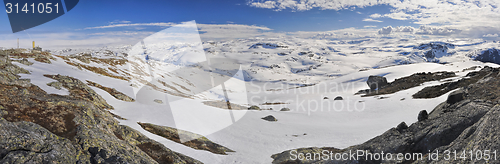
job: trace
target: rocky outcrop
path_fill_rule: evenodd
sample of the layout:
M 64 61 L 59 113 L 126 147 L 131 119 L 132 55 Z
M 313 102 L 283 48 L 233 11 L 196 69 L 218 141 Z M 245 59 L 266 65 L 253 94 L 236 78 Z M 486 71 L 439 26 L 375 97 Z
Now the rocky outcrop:
M 267 116 L 262 118 L 262 119 L 270 122 L 274 122 L 278 121 L 274 116 L 270 115 Z
M 135 100 L 132 98 L 126 95 L 121 92 L 117 91 L 115 88 L 111 88 L 103 86 L 94 82 L 87 80 L 87 84 L 90 86 L 93 86 L 101 89 L 107 92 L 111 95 L 117 99 L 124 101 L 130 102 L 134 102 Z
M 187 146 L 199 150 L 205 150 L 216 154 L 227 155 L 227 152 L 234 152 L 234 151 L 211 141 L 205 137 L 201 135 L 182 130 L 177 129 L 169 127 L 156 125 L 148 123 L 138 123 L 142 128 L 152 133 L 173 141 Z
M 390 83 L 384 85 L 381 88 L 379 83 L 379 89 L 375 90 L 372 89 L 362 90 L 355 94 L 364 94 L 363 97 L 366 96 L 370 96 L 388 94 L 394 93 L 403 90 L 409 89 L 420 85 L 426 82 L 432 81 L 436 81 L 456 76 L 455 73 L 451 72 L 432 72 L 425 73 L 427 72 L 424 72 L 420 73 L 416 73 L 406 77 L 399 78 Z M 372 85 L 367 81 L 368 85 L 372 88 Z M 383 80 L 382 80 L 381 84 L 384 84 Z M 373 87 L 377 85 L 373 84 Z M 370 82 L 374 83 L 374 81 Z
M 28 65 L 34 64 L 26 60 L 29 58 L 33 58 L 36 61 L 44 63 L 51 64 L 51 60 L 57 60 L 48 52 L 40 52 L 42 51 L 34 52 L 27 52 L 27 50 L 19 49 L 11 49 L 7 50 L 4 50 L 3 52 L 10 57 L 14 59 L 21 59 L 17 61 L 23 64 Z
M 463 100 L 464 94 L 463 90 L 458 90 L 449 94 L 446 102 L 449 104 L 453 104 L 457 102 L 461 102 L 459 101 Z
M 61 75 L 57 74 L 59 75 L 43 75 L 46 77 L 56 80 L 65 88 L 70 92 L 70 96 L 79 99 L 91 102 L 95 105 L 103 109 L 115 109 L 110 105 L 108 104 L 104 98 L 103 98 L 87 85 L 79 80 L 72 77 Z
M 387 85 L 388 85 L 387 79 L 385 77 L 379 76 L 369 76 L 369 79 L 368 77 L 367 83 L 371 90 L 378 90 L 386 86 Z
M 428 119 L 428 112 L 425 110 L 423 110 L 419 112 L 417 119 L 419 121 L 424 121 Z
M 485 66 L 487 67 L 485 67 L 479 71 L 471 72 L 466 75 L 465 78 L 461 79 L 457 81 L 449 82 L 438 85 L 426 87 L 413 95 L 411 96 L 414 98 L 433 98 L 438 97 L 444 94 L 461 87 L 464 87 L 477 82 L 481 79 L 490 74 L 494 72 L 498 72 L 498 69 L 494 69 L 491 67 Z
M 204 101 L 203 104 L 210 106 L 219 108 L 223 109 L 236 110 L 248 110 L 249 108 L 244 106 L 228 102 L 229 101 Z
M 283 108 L 279 111 L 290 111 L 290 109 L 288 108 Z
M 500 141 L 500 109 L 500 74 L 497 68 L 489 68 L 489 73 L 478 81 L 461 88 L 463 95 L 462 99 L 455 99 L 454 95 L 449 98 L 454 100 L 448 100 L 435 107 L 432 112 L 428 114 L 427 119 L 421 119 L 407 127 L 401 124 L 370 140 L 362 144 L 349 147 L 341 150 L 333 148 L 304 148 L 287 151 L 273 155 L 274 160 L 273 163 L 493 163 L 497 161 L 475 160 L 471 160 L 470 155 L 465 158 L 458 158 L 445 159 L 446 155 L 443 152 L 447 150 L 452 152 L 457 151 L 459 157 L 463 151 L 476 153 L 480 149 L 483 153 L 486 149 L 492 152 L 500 148 L 499 139 Z M 298 154 L 295 152 L 318 152 L 322 153 L 324 150 L 343 153 L 355 152 L 359 150 L 370 153 L 391 153 L 395 155 L 399 153 L 408 153 L 422 157 L 418 159 L 407 160 L 403 159 L 399 160 L 395 158 L 390 160 L 386 159 L 370 159 L 366 155 L 354 160 L 305 160 L 294 159 L 291 154 Z M 430 154 L 437 151 L 441 152 L 437 160 L 429 159 Z
M 4 73 L 0 75 L 0 114 L 0 163 L 201 163 L 193 159 L 172 151 L 161 144 L 126 126 L 118 125 L 118 121 L 114 117 L 107 109 L 114 109 L 109 104 L 84 83 L 77 79 L 61 75 L 47 75 L 45 76 L 54 79 L 70 92 L 70 95 L 62 95 L 48 94 L 37 86 L 32 84 L 28 81 L 19 79 L 18 73 L 30 73 L 23 69 L 13 66 L 5 52 L 0 51 L 0 72 Z

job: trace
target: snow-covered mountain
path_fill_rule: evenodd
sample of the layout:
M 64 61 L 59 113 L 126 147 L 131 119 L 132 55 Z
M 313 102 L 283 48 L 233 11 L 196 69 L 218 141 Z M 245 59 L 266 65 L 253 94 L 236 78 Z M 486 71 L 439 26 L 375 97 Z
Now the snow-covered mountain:
M 498 63 L 500 63 L 500 61 L 499 50 L 496 48 L 487 48 L 489 49 L 484 49 L 474 50 L 467 55 L 475 60 L 483 62 Z
M 127 125 L 175 151 L 206 163 L 268 163 L 272 161 L 271 155 L 294 148 L 316 146 L 329 146 L 342 148 L 361 143 L 381 133 L 402 121 L 409 123 L 415 122 L 418 111 L 432 109 L 446 98 L 446 94 L 436 98 L 426 99 L 414 99 L 410 97 L 425 87 L 457 80 L 475 70 L 474 66 L 499 66 L 492 63 L 483 63 L 477 60 L 485 58 L 497 60 L 493 55 L 498 54 L 499 43 L 476 40 L 419 40 L 386 38 L 353 40 L 308 39 L 292 37 L 278 38 L 260 38 L 223 41 L 207 41 L 200 44 L 178 43 L 148 43 L 118 47 L 105 47 L 90 49 L 76 49 L 50 50 L 52 58 L 47 58 L 48 62 L 41 62 L 40 56 L 11 56 L 17 65 L 32 73 L 21 75 L 48 93 L 67 95 L 69 91 L 63 88 L 58 89 L 47 85 L 55 80 L 43 76 L 47 74 L 69 76 L 80 80 L 93 82 L 91 87 L 115 109 L 110 112 L 122 118 L 120 124 Z M 385 76 L 389 82 L 420 72 L 434 72 L 438 71 L 454 72 L 458 76 L 440 80 L 426 82 L 419 86 L 387 95 L 362 97 L 354 94 L 369 87 L 365 83 L 370 75 Z M 223 155 L 195 149 L 150 132 L 137 122 L 171 127 L 195 133 L 234 151 Z M 133 102 L 120 100 L 98 85 L 114 89 L 137 100 Z M 226 99 L 233 109 L 245 109 L 253 105 L 269 110 L 227 110 Z M 278 122 L 270 122 L 260 119 L 269 115 L 275 117 Z M 22 64 L 23 57 L 33 65 Z M 338 96 L 342 97 L 343 101 L 333 100 Z M 286 107 L 291 111 L 279 111 Z M 212 63 L 206 63 L 206 59 L 211 59 Z

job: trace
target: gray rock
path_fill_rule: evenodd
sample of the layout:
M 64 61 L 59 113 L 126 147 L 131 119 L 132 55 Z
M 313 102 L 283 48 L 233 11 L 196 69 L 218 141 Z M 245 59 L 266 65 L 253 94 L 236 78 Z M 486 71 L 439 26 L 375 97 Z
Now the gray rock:
M 454 104 L 455 103 L 463 100 L 464 98 L 464 91 L 460 89 L 460 90 L 455 91 L 449 94 L 447 99 L 446 102 L 450 104 Z
M 278 121 L 274 116 L 271 115 L 261 118 L 267 121 L 274 122 Z
M 163 101 L 158 99 L 155 99 L 154 102 L 159 104 L 163 104 Z
M 379 76 L 369 76 L 368 81 L 367 79 L 367 83 L 371 90 L 377 90 L 384 87 L 384 86 L 388 85 L 387 79 L 385 77 Z
M 259 107 L 255 105 L 252 106 L 247 109 L 250 110 L 261 110 L 260 107 Z
M 408 127 L 406 123 L 404 122 L 402 122 L 399 124 L 398 125 L 396 128 L 396 130 L 400 131 L 401 132 L 406 129 L 408 129 Z
M 339 96 L 338 96 L 333 99 L 335 100 L 343 100 L 343 97 Z
M 429 119 L 428 118 L 428 114 L 426 110 L 423 110 L 419 112 L 418 117 L 417 117 L 419 122 L 422 121 Z
M 288 108 L 283 108 L 279 111 L 290 111 L 290 109 Z

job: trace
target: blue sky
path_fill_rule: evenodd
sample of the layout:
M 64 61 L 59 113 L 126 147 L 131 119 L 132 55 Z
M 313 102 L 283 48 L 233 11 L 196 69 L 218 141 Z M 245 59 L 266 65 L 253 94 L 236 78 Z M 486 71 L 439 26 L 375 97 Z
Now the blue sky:
M 103 1 L 91 0 L 80 1 L 75 9 L 53 21 L 27 31 L 27 32 L 48 31 L 68 31 L 82 29 L 88 27 L 108 25 L 110 22 L 119 21 L 129 21 L 133 23 L 172 22 L 179 23 L 194 20 L 198 23 L 207 24 L 226 24 L 230 23 L 252 25 L 266 26 L 277 31 L 289 32 L 296 31 L 323 31 L 353 27 L 361 28 L 370 25 L 381 27 L 388 24 L 395 25 L 413 25 L 408 22 L 389 19 L 380 19 L 386 22 L 367 22 L 362 20 L 368 16 L 375 13 L 385 14 L 389 12 L 392 7 L 387 5 L 382 5 L 359 8 L 354 7 L 350 9 L 340 10 L 326 10 L 316 9 L 305 11 L 296 11 L 289 9 L 282 11 L 277 11 L 249 6 L 246 0 L 217 0 L 213 1 L 199 0 L 174 0 L 168 1 L 148 0 L 144 1 L 134 0 L 107 0 Z M 10 31 L 7 15 L 5 12 L 0 18 L 1 25 L 0 26 L 2 34 Z
M 118 37 L 115 35 L 125 33 L 129 35 L 137 34 L 141 36 L 148 34 L 147 32 L 156 32 L 178 23 L 194 20 L 199 24 L 206 25 L 221 25 L 225 27 L 234 27 L 226 25 L 239 25 L 250 26 L 242 30 L 255 30 L 252 32 L 281 33 L 303 31 L 329 31 L 333 33 L 337 30 L 344 32 L 355 33 L 361 32 L 360 36 L 366 36 L 367 31 L 371 31 L 369 37 L 384 36 L 388 35 L 403 36 L 411 35 L 420 36 L 446 36 L 488 38 L 497 38 L 500 31 L 500 11 L 497 7 L 499 2 L 492 2 L 484 0 L 430 0 L 426 1 L 412 0 L 304 0 L 217 0 L 210 1 L 198 0 L 82 0 L 73 10 L 54 20 L 23 32 L 12 34 L 6 12 L 0 16 L 0 40 L 10 40 L 14 38 L 48 38 L 55 37 L 61 40 L 70 40 L 87 39 L 91 36 L 112 34 L 105 37 Z M 255 29 L 255 26 L 268 28 L 267 30 Z M 218 29 L 214 26 L 209 26 L 208 30 Z M 241 30 L 241 26 L 236 29 Z

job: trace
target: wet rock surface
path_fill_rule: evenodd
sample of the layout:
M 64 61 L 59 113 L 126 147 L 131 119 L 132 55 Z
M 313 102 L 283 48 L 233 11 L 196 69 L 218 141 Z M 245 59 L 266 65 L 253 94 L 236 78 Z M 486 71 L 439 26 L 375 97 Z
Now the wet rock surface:
M 79 80 L 71 77 L 60 75 L 45 75 L 57 81 L 56 86 L 63 87 L 69 91 L 71 95 L 64 95 L 48 94 L 37 86 L 32 84 L 27 80 L 19 79 L 19 73 L 29 73 L 29 71 L 11 64 L 8 54 L 0 50 L 0 163 L 200 163 L 199 161 L 172 151 L 161 144 L 126 126 L 118 125 L 118 122 L 108 110 L 113 108 L 104 99 L 88 86 Z
M 500 97 L 500 76 L 498 68 L 488 68 L 482 70 L 486 75 L 479 79 L 474 83 L 462 87 L 462 99 L 457 99 L 452 96 L 446 101 L 438 105 L 428 114 L 427 119 L 421 119 L 407 127 L 401 124 L 372 139 L 362 144 L 353 146 L 340 150 L 332 147 L 328 148 L 324 147 L 303 148 L 285 151 L 271 156 L 274 160 L 273 163 L 495 163 L 499 161 L 477 160 L 454 158 L 445 161 L 443 153 L 446 150 L 461 152 L 465 151 L 490 150 L 499 150 L 500 146 L 500 107 L 499 103 Z M 364 159 L 365 155 L 358 160 L 337 161 L 321 160 L 292 160 L 291 153 L 300 152 L 310 153 L 311 152 L 321 152 L 325 150 L 336 152 L 345 152 L 361 150 L 373 153 L 391 153 L 395 154 L 400 153 L 420 153 L 423 158 L 419 160 L 398 160 L 394 159 L 390 160 L 384 160 Z M 438 160 L 429 160 L 430 152 L 440 151 L 441 153 Z M 480 71 L 475 74 L 482 74 Z

